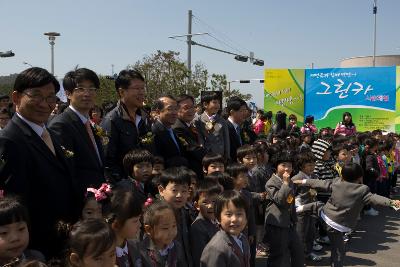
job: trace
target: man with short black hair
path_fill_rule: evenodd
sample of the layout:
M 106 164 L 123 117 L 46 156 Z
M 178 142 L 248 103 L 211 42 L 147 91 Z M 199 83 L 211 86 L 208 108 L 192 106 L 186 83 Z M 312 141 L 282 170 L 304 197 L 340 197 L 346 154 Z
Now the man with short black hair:
M 119 96 L 119 100 L 116 107 L 109 112 L 104 118 L 101 124 L 102 127 L 107 133 L 109 140 L 105 150 L 105 158 L 106 178 L 109 180 L 118 180 L 127 177 L 122 164 L 122 160 L 126 153 L 133 149 L 142 147 L 141 138 L 151 131 L 151 126 L 146 114 L 142 109 L 145 98 L 145 82 L 143 76 L 136 70 L 122 70 L 117 77 L 115 81 L 115 87 Z
M 41 251 L 48 258 L 58 255 L 62 248 L 57 244 L 56 222 L 61 220 L 71 223 L 76 221 L 81 211 L 77 205 L 78 194 L 72 176 L 72 172 L 68 157 L 68 151 L 62 148 L 56 136 L 52 130 L 45 127 L 50 114 L 54 108 L 57 100 L 56 94 L 59 90 L 60 86 L 56 78 L 45 69 L 34 67 L 21 72 L 16 78 L 12 95 L 13 102 L 16 106 L 16 113 L 0 135 L 0 189 L 5 191 L 5 194 L 14 194 L 20 196 L 30 215 L 30 248 Z
M 63 79 L 63 86 L 70 106 L 62 113 L 51 120 L 48 127 L 54 131 L 61 141 L 62 146 L 74 154 L 70 159 L 74 166 L 74 174 L 75 182 L 78 186 L 80 195 L 82 196 L 82 201 L 88 187 L 93 187 L 98 188 L 105 181 L 104 176 L 103 163 L 104 159 L 103 154 L 103 144 L 107 139 L 103 132 L 98 126 L 92 125 L 89 116 L 89 111 L 94 107 L 96 95 L 99 88 L 100 84 L 97 74 L 90 69 L 81 68 L 68 72 Z M 84 203 L 80 203 L 82 208 Z
M 246 117 L 247 109 L 247 105 L 245 101 L 240 98 L 234 98 L 228 99 L 226 111 L 228 116 L 227 123 L 229 131 L 230 149 L 230 158 L 232 162 L 236 162 L 237 157 L 236 153 L 238 148 L 244 144 L 246 140 L 242 137 L 242 131 L 241 127 Z

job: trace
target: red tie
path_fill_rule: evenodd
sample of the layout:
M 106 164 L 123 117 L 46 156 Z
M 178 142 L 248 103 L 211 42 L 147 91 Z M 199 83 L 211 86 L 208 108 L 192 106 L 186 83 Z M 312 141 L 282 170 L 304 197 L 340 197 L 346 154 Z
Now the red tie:
M 90 123 L 90 122 L 88 119 L 85 124 L 85 127 L 90 138 L 92 142 L 93 147 L 96 151 L 96 144 L 92 129 Z

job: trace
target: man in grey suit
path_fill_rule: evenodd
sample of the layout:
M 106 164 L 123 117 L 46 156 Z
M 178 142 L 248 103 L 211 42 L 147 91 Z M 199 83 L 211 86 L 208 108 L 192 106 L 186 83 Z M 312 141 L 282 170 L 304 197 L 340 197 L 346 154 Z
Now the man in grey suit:
M 226 159 L 230 159 L 230 141 L 228 128 L 226 120 L 221 117 L 218 113 L 220 109 L 220 104 L 218 95 L 214 93 L 204 97 L 202 100 L 205 110 L 194 122 L 199 135 L 199 140 L 200 142 L 208 152 L 213 152 L 222 155 Z

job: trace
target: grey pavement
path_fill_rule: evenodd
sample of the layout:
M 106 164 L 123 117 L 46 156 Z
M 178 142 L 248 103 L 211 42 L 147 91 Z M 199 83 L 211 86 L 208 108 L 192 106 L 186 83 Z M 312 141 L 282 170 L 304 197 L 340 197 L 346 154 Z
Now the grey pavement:
M 375 207 L 380 213 L 379 215 L 374 217 L 370 216 L 363 216 L 346 247 L 346 251 L 345 266 L 368 266 L 391 267 L 400 267 L 400 210 L 396 211 L 392 209 L 384 207 Z M 318 253 L 323 259 L 322 261 L 317 263 L 307 262 L 307 266 L 330 266 L 330 251 L 328 246 L 325 246 L 323 251 Z M 257 258 L 256 267 L 266 266 L 266 259 L 261 258 Z M 399 199 L 398 195 L 395 199 Z

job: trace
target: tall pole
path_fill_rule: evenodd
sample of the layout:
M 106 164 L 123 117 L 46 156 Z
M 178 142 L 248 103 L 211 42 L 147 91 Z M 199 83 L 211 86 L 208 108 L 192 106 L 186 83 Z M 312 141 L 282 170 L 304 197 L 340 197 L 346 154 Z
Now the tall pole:
M 49 37 L 51 48 L 51 74 L 55 75 L 54 74 L 54 51 L 55 37 Z
M 188 13 L 188 30 L 187 41 L 188 47 L 187 62 L 187 66 L 190 72 L 191 72 L 191 53 L 192 35 L 192 10 L 189 10 Z
M 375 67 L 376 63 L 376 32 L 377 16 L 377 0 L 374 0 L 373 10 L 374 18 L 374 30 L 373 47 L 373 67 Z
M 51 74 L 55 75 L 54 74 L 54 50 L 55 40 L 57 36 L 60 36 L 60 33 L 54 32 L 46 32 L 48 33 L 44 33 L 44 35 L 48 36 L 49 42 L 49 43 L 51 46 Z
M 187 57 L 187 67 L 189 71 L 189 84 L 191 81 L 191 54 L 192 36 L 192 10 L 189 10 L 188 13 L 188 29 L 187 42 L 188 46 Z M 186 88 L 186 92 L 188 95 L 188 88 Z

